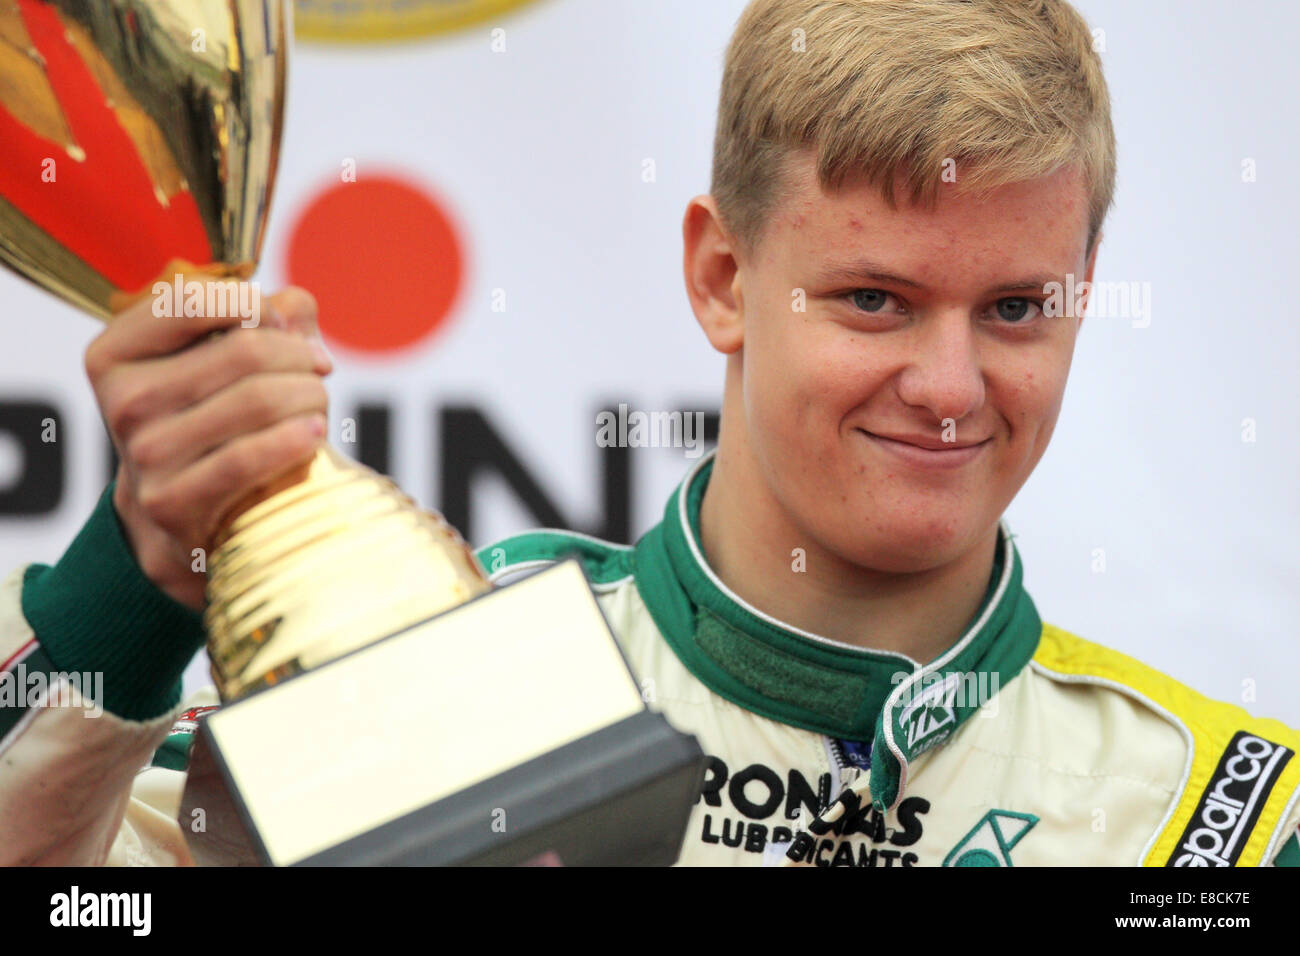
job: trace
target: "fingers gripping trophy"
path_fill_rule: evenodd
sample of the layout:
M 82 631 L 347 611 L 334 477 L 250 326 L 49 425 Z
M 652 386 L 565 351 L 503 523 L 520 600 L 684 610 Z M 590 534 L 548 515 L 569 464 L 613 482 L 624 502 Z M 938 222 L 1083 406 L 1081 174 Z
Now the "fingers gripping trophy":
M 191 785 L 207 766 L 231 812 L 225 832 L 212 836 L 261 863 L 510 863 L 542 856 L 568 863 L 668 863 L 675 859 L 702 767 L 698 745 L 647 710 L 577 562 L 567 561 L 506 588 L 494 589 L 466 542 L 439 515 L 419 508 L 388 479 L 325 446 L 309 462 L 246 494 L 218 522 L 207 570 L 205 623 L 212 674 L 224 706 L 205 721 L 191 768 Z M 263 241 L 281 145 L 291 7 L 280 0 L 0 0 L 0 262 L 104 322 L 144 299 L 196 279 L 246 281 L 253 275 Z M 642 833 L 602 836 L 579 824 L 585 814 L 654 806 Z M 477 821 L 513 799 L 522 823 L 509 838 Z M 376 756 L 373 741 L 404 722 L 419 731 Z M 334 714 L 305 735 L 297 713 Z M 413 773 L 408 752 L 431 754 Z M 277 733 L 293 734 L 293 747 L 276 747 Z

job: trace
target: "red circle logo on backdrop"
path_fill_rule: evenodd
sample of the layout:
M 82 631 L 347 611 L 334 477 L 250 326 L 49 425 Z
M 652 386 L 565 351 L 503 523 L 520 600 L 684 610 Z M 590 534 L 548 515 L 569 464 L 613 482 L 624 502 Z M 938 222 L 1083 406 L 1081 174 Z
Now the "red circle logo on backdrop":
M 331 185 L 308 202 L 291 228 L 285 270 L 289 282 L 309 290 L 318 301 L 320 330 L 328 340 L 359 352 L 375 354 L 401 352 L 436 332 L 448 320 L 463 284 L 464 260 L 462 244 L 449 216 L 427 190 L 395 176 L 377 175 Z

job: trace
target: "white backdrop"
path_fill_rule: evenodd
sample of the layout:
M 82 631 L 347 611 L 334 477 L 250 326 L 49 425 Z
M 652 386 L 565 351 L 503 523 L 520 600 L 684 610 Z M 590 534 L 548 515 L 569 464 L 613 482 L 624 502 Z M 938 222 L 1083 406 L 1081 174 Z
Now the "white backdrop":
M 1300 195 L 1292 167 L 1300 145 L 1291 99 L 1300 79 L 1293 55 L 1300 10 L 1287 0 L 1242 0 L 1227 12 L 1215 0 L 1081 0 L 1077 6 L 1103 36 L 1119 146 L 1118 202 L 1105 229 L 1096 278 L 1151 283 L 1152 315 L 1147 329 L 1118 318 L 1085 322 L 1054 443 L 1007 515 L 1026 563 L 1026 583 L 1044 619 L 1132 654 L 1209 694 L 1300 726 L 1297 472 L 1300 452 L 1293 430 L 1300 328 L 1290 311 L 1289 279 L 1300 256 Z M 744 0 L 548 0 L 450 35 L 382 46 L 298 45 L 293 59 L 287 138 L 261 278 L 269 288 L 280 284 L 289 226 L 308 199 L 354 157 L 359 174 L 392 169 L 437 194 L 459 225 L 466 252 L 465 286 L 445 329 L 410 349 L 379 359 L 335 347 L 334 430 L 359 401 L 382 401 L 393 409 L 393 476 L 424 505 L 438 506 L 437 409 L 446 404 L 478 404 L 574 523 L 597 521 L 599 488 L 593 412 L 609 400 L 642 409 L 717 408 L 723 367 L 695 326 L 682 285 L 680 222 L 687 199 L 706 190 L 722 54 Z M 105 484 L 102 428 L 80 362 L 95 323 L 6 274 L 0 280 L 5 349 L 0 349 L 0 401 L 41 398 L 57 405 L 68 458 L 66 495 L 57 511 L 40 519 L 0 519 L 2 565 L 56 560 Z M 633 452 L 634 537 L 656 522 L 666 496 L 689 464 L 678 449 Z M 474 490 L 475 545 L 536 523 L 503 485 L 489 480 Z M 23 467 L 15 442 L 0 435 L 0 489 Z M 1244 159 L 1255 160 L 1258 181 L 1242 182 Z M 505 290 L 506 311 L 491 309 L 494 289 Z M 505 51 L 491 49 L 496 28 L 504 29 Z M 1255 441 L 1242 441 L 1245 419 L 1254 420 Z M 646 159 L 654 160 L 655 182 L 642 180 Z M 1095 572 L 1096 548 L 1104 551 L 1105 571 Z

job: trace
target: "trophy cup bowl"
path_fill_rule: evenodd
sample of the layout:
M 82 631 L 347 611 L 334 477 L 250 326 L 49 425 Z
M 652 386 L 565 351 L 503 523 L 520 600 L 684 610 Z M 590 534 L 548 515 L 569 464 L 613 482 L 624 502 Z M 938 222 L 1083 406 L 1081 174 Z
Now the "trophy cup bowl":
M 0 259 L 31 280 L 105 321 L 176 274 L 247 280 L 256 266 L 266 227 L 283 129 L 289 14 L 285 4 L 260 0 L 123 0 L 0 0 L 0 140 L 10 154 L 0 166 Z M 486 576 L 459 534 L 435 514 L 420 511 L 391 481 L 326 446 L 311 463 L 245 498 L 224 520 L 210 558 L 205 618 L 212 675 L 223 701 L 235 700 L 489 590 Z M 385 594 L 381 607 L 357 604 L 358 594 Z
M 198 800 L 222 821 L 206 859 L 218 862 L 514 862 L 555 851 L 564 862 L 672 862 L 703 770 L 698 745 L 648 711 L 575 560 L 495 593 L 473 552 L 440 515 L 421 509 L 390 480 L 326 446 L 308 464 L 245 497 L 223 522 L 207 564 L 207 649 L 223 708 L 203 720 L 192 757 L 182 812 Z M 0 262 L 103 321 L 179 275 L 247 281 L 258 263 L 280 153 L 291 10 L 283 0 L 0 0 Z M 592 843 L 578 824 L 649 799 L 655 824 L 631 841 Z M 464 760 L 414 774 L 394 745 L 376 756 L 371 740 L 393 734 L 392 719 L 416 725 L 404 747 L 463 754 Z M 476 822 L 483 808 L 512 801 L 530 823 L 509 840 L 484 841 Z M 516 724 L 547 708 L 570 719 L 513 748 L 493 721 L 512 711 Z M 421 700 L 419 683 L 429 675 L 483 682 L 489 690 L 460 698 L 458 711 L 437 710 L 458 693 L 454 680 L 435 701 Z M 522 633 L 570 646 L 569 674 L 539 675 L 550 662 L 526 646 L 505 644 Z M 483 732 L 481 747 L 432 737 L 431 723 L 475 722 Z M 296 719 L 305 709 L 344 715 L 340 725 Z M 275 727 L 294 726 L 295 747 L 277 750 Z M 391 700 L 405 701 L 397 719 Z

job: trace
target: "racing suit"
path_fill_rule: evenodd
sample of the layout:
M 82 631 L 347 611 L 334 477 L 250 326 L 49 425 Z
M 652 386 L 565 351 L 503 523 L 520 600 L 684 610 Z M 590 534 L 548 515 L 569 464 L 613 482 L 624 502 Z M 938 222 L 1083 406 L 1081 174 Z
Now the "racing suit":
M 852 647 L 784 624 L 735 596 L 707 565 L 699 540 L 699 506 L 713 466 L 710 454 L 693 467 L 667 502 L 663 520 L 630 548 L 562 530 L 515 535 L 478 552 L 498 583 L 576 553 L 649 704 L 702 743 L 708 761 L 678 862 L 687 865 L 945 866 L 1074 865 L 1300 865 L 1300 732 L 1198 694 L 1156 670 L 1041 621 L 1022 583 L 1022 563 L 1005 523 L 999 529 L 996 560 L 981 607 L 958 642 L 924 667 L 904 655 Z M 0 863 L 165 864 L 193 862 L 177 814 L 195 718 L 218 702 L 210 688 L 186 702 L 178 720 L 179 676 L 203 640 L 200 616 L 155 590 L 136 566 L 111 505 L 111 486 L 58 565 L 22 567 L 0 587 L 0 669 L 57 672 L 45 702 L 0 701 Z M 99 673 L 103 683 L 90 694 L 76 676 Z

